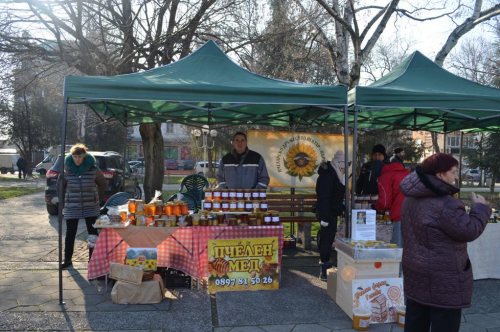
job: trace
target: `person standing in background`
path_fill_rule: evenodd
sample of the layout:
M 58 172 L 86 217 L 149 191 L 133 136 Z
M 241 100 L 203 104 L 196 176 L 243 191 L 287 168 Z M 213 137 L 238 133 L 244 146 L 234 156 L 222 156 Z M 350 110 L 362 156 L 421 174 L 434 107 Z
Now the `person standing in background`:
M 453 196 L 460 191 L 453 184 L 458 177 L 457 170 L 458 161 L 451 156 L 443 153 L 437 153 L 425 159 L 421 166 L 417 166 L 416 171 L 405 178 L 399 187 L 405 198 L 401 211 L 402 233 L 404 240 L 403 263 L 404 292 L 407 299 L 405 325 L 405 332 L 443 331 L 456 332 L 460 330 L 461 310 L 471 306 L 473 286 L 473 275 L 472 266 L 467 253 L 467 243 L 475 240 L 483 233 L 492 210 L 487 206 L 484 197 L 470 193 L 473 203 L 469 215 L 465 209 L 465 204 Z
M 396 162 L 401 163 L 405 168 L 404 161 L 405 153 L 404 149 L 400 148 L 395 148 L 393 151 L 394 153 L 390 160 L 390 163 Z
M 20 180 L 21 178 L 21 172 L 23 175 L 23 179 L 26 179 L 26 173 L 27 163 L 25 159 L 21 156 L 20 156 L 16 163 L 16 165 L 18 168 L 18 175 Z
M 377 181 L 381 173 L 382 168 L 387 157 L 386 150 L 382 144 L 378 144 L 373 147 L 372 152 L 372 160 L 362 166 L 359 176 L 356 183 L 356 195 L 378 195 L 378 188 Z
M 319 175 L 316 185 L 317 200 L 316 207 L 316 217 L 320 220 L 321 228 L 320 240 L 321 245 L 320 252 L 320 280 L 327 281 L 327 269 L 331 268 L 333 264 L 330 260 L 331 249 L 334 241 L 337 229 L 337 222 L 338 216 L 342 215 L 344 208 L 343 202 L 345 191 L 345 156 L 343 150 L 338 150 L 330 162 L 322 162 L 317 170 Z

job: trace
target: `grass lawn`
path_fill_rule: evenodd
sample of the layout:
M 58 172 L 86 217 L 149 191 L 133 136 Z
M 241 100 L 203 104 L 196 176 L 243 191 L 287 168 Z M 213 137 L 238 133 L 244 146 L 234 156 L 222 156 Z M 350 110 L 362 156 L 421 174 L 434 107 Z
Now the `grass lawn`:
M 15 187 L 5 187 L 0 190 L 0 200 L 17 197 L 25 195 L 44 191 L 44 188 L 35 188 Z
M 20 182 L 26 181 L 27 180 L 17 178 L 7 177 L 0 175 L 0 181 Z M 32 177 L 35 179 L 44 179 L 45 177 L 45 175 L 33 175 Z
M 488 205 L 489 205 L 497 210 L 500 209 L 500 197 L 498 192 L 494 193 L 488 192 L 476 192 L 477 195 L 479 195 L 483 196 L 486 200 Z M 469 206 L 473 205 L 473 203 L 471 197 L 471 192 L 461 192 L 460 195 L 460 200 L 462 200 L 465 204 Z

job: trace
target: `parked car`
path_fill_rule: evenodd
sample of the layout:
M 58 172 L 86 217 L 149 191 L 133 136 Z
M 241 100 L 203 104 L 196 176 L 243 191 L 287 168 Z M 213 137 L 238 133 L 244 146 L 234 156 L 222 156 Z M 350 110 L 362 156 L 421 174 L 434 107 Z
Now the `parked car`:
M 195 165 L 195 161 L 192 159 L 185 159 L 184 161 L 184 165 L 183 169 L 186 170 L 193 170 Z
M 171 158 L 166 160 L 165 161 L 165 169 L 168 170 L 176 170 L 178 169 L 178 165 L 176 160 Z
M 477 169 L 467 169 L 462 175 L 462 179 L 464 180 L 471 181 L 480 181 L 481 177 L 481 170 Z
M 50 168 L 53 164 L 56 158 L 56 156 L 54 155 L 48 155 L 44 160 L 36 165 L 34 171 L 37 172 L 42 175 L 45 175 Z
M 197 162 L 196 165 L 195 170 L 197 174 L 203 175 L 204 173 L 204 168 L 207 167 L 207 173 L 209 170 L 208 166 L 209 164 L 206 160 L 205 162 L 201 161 L 203 162 Z M 217 162 L 212 162 L 212 167 L 214 171 L 215 172 L 216 172 L 219 166 L 219 163 Z
M 141 169 L 145 168 L 145 162 L 143 161 L 129 161 L 128 163 L 133 172 L 137 172 L 139 170 L 137 169 Z
M 139 185 L 137 177 L 132 171 L 130 167 L 124 160 L 123 156 L 116 152 L 100 152 L 93 151 L 89 152 L 96 158 L 96 164 L 101 170 L 108 184 L 104 195 L 105 202 L 113 195 L 119 192 L 126 192 L 137 199 L 141 199 L 142 195 L 142 190 Z M 58 215 L 58 199 L 56 191 L 56 187 L 57 179 L 62 170 L 63 160 L 59 155 L 53 166 L 47 171 L 46 176 L 45 198 L 47 211 L 51 215 Z
M 18 154 L 0 154 L 0 170 L 1 174 L 7 174 L 8 171 L 12 174 L 14 174 L 18 169 L 16 164 L 21 155 Z

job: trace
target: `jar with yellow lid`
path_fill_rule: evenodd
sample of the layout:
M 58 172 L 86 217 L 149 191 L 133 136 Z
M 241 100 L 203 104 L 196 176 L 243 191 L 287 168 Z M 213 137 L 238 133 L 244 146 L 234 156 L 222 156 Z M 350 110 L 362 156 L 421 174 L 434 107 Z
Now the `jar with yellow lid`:
M 132 199 L 128 200 L 128 212 L 131 213 L 135 213 L 136 211 L 136 206 L 135 199 Z
M 215 189 L 214 188 L 213 193 L 212 199 L 215 200 L 221 200 L 221 189 Z
M 271 214 L 272 220 L 272 224 L 273 226 L 278 225 L 280 220 L 278 211 L 272 211 Z
M 245 200 L 251 200 L 252 196 L 251 193 L 251 189 L 244 189 L 243 192 L 243 196 Z
M 229 200 L 235 200 L 237 197 L 236 189 L 230 189 L 228 190 L 229 194 Z
M 256 200 L 252 201 L 253 203 L 253 212 L 255 213 L 260 212 L 260 201 Z
M 181 211 L 181 215 L 189 215 L 189 211 L 187 202 L 180 202 Z
M 264 214 L 264 225 L 269 226 L 271 225 L 272 221 L 272 217 L 271 213 L 268 212 Z
M 237 207 L 237 212 L 245 212 L 245 201 L 243 200 L 238 200 Z
M 214 200 L 212 203 L 212 211 L 215 212 L 220 212 L 221 210 L 221 201 L 219 200 Z
M 179 203 L 174 201 L 174 203 L 172 207 L 172 215 L 176 216 L 181 215 L 181 207 Z
M 204 201 L 203 206 L 203 210 L 206 211 L 212 211 L 212 201 Z
M 204 200 L 207 201 L 212 201 L 213 197 L 213 192 L 211 188 L 206 188 L 202 189 L 204 190 Z
M 221 208 L 222 212 L 228 212 L 229 210 L 229 202 L 226 197 L 226 199 L 221 200 Z
M 238 203 L 236 200 L 230 200 L 229 203 L 229 212 L 235 212 L 237 211 L 237 207 Z

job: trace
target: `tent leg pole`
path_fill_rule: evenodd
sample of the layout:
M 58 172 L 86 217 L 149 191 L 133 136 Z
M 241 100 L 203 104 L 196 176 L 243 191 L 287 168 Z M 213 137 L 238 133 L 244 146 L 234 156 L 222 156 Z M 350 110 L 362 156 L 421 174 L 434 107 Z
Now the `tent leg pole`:
M 463 143 L 464 133 L 465 132 L 461 131 L 460 139 L 460 143 L 459 148 L 460 146 L 459 163 L 459 179 L 458 186 L 459 190 L 458 194 L 458 198 L 460 198 L 461 192 L 460 193 L 462 178 L 462 169 L 463 151 Z
M 346 104 L 344 107 L 344 142 L 345 162 L 346 166 L 345 179 L 345 234 L 346 238 L 350 238 L 350 226 L 349 228 L 350 223 L 349 192 L 349 187 L 348 183 L 349 179 L 349 175 L 347 169 L 348 169 L 347 165 L 349 164 L 349 152 L 348 154 L 349 149 L 348 138 L 349 134 L 348 121 L 348 107 Z
M 68 98 L 64 96 L 63 107 L 62 134 L 61 143 L 61 150 L 62 166 L 63 164 L 62 170 L 60 174 L 60 178 L 58 192 L 58 235 L 59 233 L 58 239 L 59 255 L 58 259 L 59 277 L 59 304 L 64 306 L 63 295 L 62 265 L 62 228 L 63 216 L 64 194 L 63 190 L 64 176 L 64 163 L 66 140 L 67 112 L 68 102 Z
M 354 109 L 354 123 L 353 132 L 354 130 L 353 137 L 353 153 L 352 172 L 352 176 L 351 197 L 351 205 L 353 208 L 355 200 L 354 196 L 356 192 L 356 185 L 357 157 L 357 144 L 358 134 L 357 130 L 358 110 L 359 110 L 357 106 L 355 106 Z M 348 169 L 347 167 L 346 170 Z

